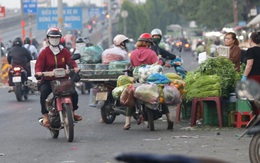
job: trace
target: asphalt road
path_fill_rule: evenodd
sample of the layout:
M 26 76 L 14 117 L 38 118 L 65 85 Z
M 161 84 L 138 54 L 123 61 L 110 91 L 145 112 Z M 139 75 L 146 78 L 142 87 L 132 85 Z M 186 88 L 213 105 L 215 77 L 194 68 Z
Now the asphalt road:
M 130 131 L 123 130 L 124 118 L 122 115 L 118 116 L 113 124 L 99 123 L 100 115 L 100 110 L 88 106 L 89 100 L 89 95 L 79 95 L 79 108 L 78 113 L 82 115 L 83 120 L 75 125 L 75 138 L 72 143 L 68 143 L 62 130 L 58 139 L 52 139 L 48 130 L 38 124 L 38 118 L 41 117 L 39 99 L 39 94 L 33 94 L 29 96 L 29 100 L 21 102 L 16 101 L 14 93 L 7 93 L 8 88 L 3 86 L 0 90 L 0 101 L 1 105 L 0 114 L 0 163 L 32 163 L 36 162 L 45 163 L 49 162 L 56 163 L 117 163 L 114 158 L 117 153 L 124 152 L 128 152 L 147 153 L 181 155 L 188 156 L 217 158 L 232 163 L 249 163 L 248 150 L 249 143 L 251 138 L 247 136 L 237 141 L 237 135 L 242 134 L 245 129 L 239 129 L 231 127 L 220 129 L 216 126 L 209 127 L 203 126 L 191 128 L 188 120 L 183 120 L 179 123 L 175 123 L 174 130 L 171 131 L 167 130 L 167 123 L 164 116 L 162 120 L 155 121 L 155 131 L 151 131 L 143 124 L 137 125 L 133 120 Z M 197 64 L 191 54 L 183 53 L 182 56 L 184 60 L 184 67 L 190 70 L 195 69 Z M 172 116 L 175 120 L 175 108 L 170 106 Z M 172 68 L 166 71 L 174 71 Z

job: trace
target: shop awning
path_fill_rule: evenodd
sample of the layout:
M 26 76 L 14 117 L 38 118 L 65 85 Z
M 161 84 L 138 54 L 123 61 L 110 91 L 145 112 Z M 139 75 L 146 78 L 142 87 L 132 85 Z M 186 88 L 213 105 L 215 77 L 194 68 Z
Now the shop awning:
M 247 25 L 247 27 L 254 25 L 258 23 L 260 23 L 260 14 L 259 14 L 251 20 Z

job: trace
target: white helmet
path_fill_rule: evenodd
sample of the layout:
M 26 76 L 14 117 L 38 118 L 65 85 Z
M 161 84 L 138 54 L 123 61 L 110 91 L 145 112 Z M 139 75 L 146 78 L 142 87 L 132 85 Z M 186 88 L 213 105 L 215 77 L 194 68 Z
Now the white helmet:
M 123 42 L 127 40 L 129 40 L 129 38 L 121 34 L 117 35 L 116 35 L 113 40 L 114 45 L 118 46 Z
M 156 28 L 157 29 L 153 29 L 151 32 L 151 35 L 154 36 L 154 35 L 158 35 L 162 36 L 162 31 L 160 29 Z

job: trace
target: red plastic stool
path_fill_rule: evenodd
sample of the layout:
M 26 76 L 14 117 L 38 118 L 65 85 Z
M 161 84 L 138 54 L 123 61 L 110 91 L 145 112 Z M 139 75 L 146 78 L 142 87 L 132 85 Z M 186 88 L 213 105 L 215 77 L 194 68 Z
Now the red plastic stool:
M 233 125 L 237 127 L 237 128 L 241 128 L 243 125 L 247 125 L 248 123 L 253 117 L 254 116 L 252 112 L 242 112 L 236 111 L 234 114 L 235 118 L 234 116 L 234 120 Z M 247 121 L 243 121 L 243 117 L 249 117 L 249 120 Z
M 220 97 L 207 97 L 205 98 L 195 98 L 192 100 L 192 104 L 191 119 L 191 127 L 196 125 L 197 116 L 196 118 L 198 103 L 201 107 L 203 111 L 203 102 L 206 101 L 215 101 L 218 114 L 219 126 L 221 128 L 223 127 L 222 118 L 222 114 L 221 101 Z

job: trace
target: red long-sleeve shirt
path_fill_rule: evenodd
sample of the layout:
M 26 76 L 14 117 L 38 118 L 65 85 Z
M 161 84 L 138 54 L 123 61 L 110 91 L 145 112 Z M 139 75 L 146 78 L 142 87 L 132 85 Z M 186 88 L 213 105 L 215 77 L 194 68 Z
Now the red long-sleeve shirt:
M 67 64 L 70 68 L 77 68 L 77 65 L 75 61 L 71 59 L 71 53 L 65 48 L 62 49 L 61 52 L 56 55 L 55 56 L 51 50 L 50 49 L 48 45 L 46 48 L 42 50 L 38 57 L 36 61 L 35 68 L 35 72 L 40 72 L 51 71 L 56 68 L 62 68 L 66 69 Z M 45 80 L 52 80 L 52 78 L 47 78 L 46 76 Z
M 155 52 L 149 48 L 147 47 L 138 47 L 138 48 L 131 52 L 130 61 L 131 65 L 134 66 L 139 66 L 143 64 L 147 64 L 150 65 L 155 63 L 158 62 L 158 64 L 163 65 L 163 61 L 159 60 Z

